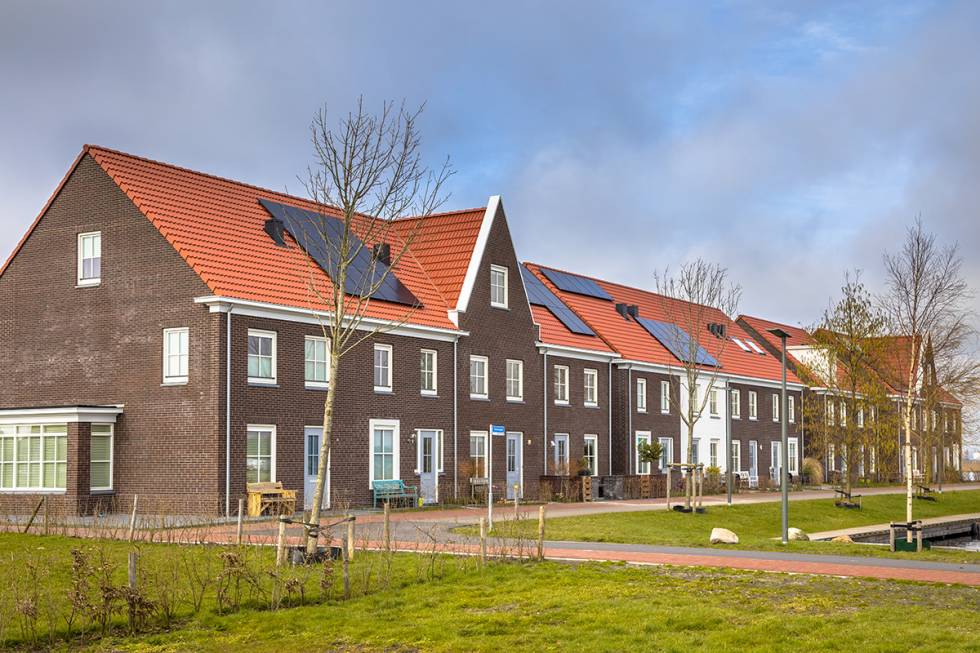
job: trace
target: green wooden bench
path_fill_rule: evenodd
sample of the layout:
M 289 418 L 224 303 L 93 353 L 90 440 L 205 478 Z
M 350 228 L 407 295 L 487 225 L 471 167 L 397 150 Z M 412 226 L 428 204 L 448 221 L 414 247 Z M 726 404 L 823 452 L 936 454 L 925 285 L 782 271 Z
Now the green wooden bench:
M 390 502 L 393 500 L 405 499 L 410 500 L 412 505 L 417 504 L 418 494 L 418 487 L 408 486 L 401 480 L 395 479 L 390 480 L 380 480 L 372 481 L 373 503 L 376 509 L 379 500 L 383 502 Z

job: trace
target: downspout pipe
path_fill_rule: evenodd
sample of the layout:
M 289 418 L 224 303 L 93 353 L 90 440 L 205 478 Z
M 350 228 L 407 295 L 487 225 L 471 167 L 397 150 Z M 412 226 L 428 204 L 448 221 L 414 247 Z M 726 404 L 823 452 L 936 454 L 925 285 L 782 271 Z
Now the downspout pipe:
M 225 390 L 226 394 L 225 419 L 225 505 L 226 518 L 231 516 L 230 492 L 231 478 L 231 388 L 232 350 L 231 341 L 232 331 L 231 324 L 233 307 L 229 305 L 226 314 L 226 379 Z
M 613 451 L 612 438 L 613 422 L 612 415 L 612 361 L 608 361 L 608 378 L 607 382 L 608 388 L 608 401 L 607 405 L 608 423 L 608 430 L 607 434 L 608 442 L 608 454 L 607 459 L 608 469 L 608 473 L 611 477 L 613 473 L 612 466 Z
M 633 449 L 634 445 L 633 424 L 632 396 L 633 391 L 631 371 L 633 367 L 627 367 L 627 374 L 628 411 L 628 435 L 627 439 L 628 449 L 628 457 L 629 457 L 627 469 L 629 474 L 633 473 L 634 460 Z
M 458 464 L 459 460 L 458 455 L 458 339 L 458 335 L 453 341 L 453 467 L 454 489 L 454 497 L 458 502 Z
M 726 477 L 726 483 L 727 505 L 731 507 L 733 500 L 733 477 L 734 471 L 732 467 L 733 460 L 732 435 L 732 394 L 731 382 L 726 381 L 726 391 L 725 395 L 727 400 L 726 413 L 726 447 L 727 451 L 726 468 L 727 472 Z
M 548 472 L 548 449 L 549 445 L 548 424 L 548 395 L 547 391 L 548 383 L 547 366 L 548 354 L 545 350 L 543 357 L 543 424 L 544 430 L 543 453 L 543 475 L 547 476 Z

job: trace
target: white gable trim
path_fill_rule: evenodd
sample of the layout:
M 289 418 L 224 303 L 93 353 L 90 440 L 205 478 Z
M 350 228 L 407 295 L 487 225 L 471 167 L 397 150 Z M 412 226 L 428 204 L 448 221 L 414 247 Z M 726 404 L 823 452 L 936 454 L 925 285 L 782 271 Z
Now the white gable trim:
M 495 195 L 490 197 L 475 245 L 469 262 L 455 310 L 449 310 L 449 319 L 458 326 L 458 314 L 467 310 L 469 300 L 473 291 L 483 256 L 489 237 L 494 217 L 502 204 L 500 195 Z

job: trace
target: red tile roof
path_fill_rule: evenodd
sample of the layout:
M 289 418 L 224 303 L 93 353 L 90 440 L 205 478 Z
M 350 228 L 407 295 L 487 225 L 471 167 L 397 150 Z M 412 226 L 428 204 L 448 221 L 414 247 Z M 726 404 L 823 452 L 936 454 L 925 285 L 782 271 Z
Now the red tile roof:
M 215 295 L 300 308 L 327 309 L 310 292 L 311 267 L 303 251 L 292 240 L 289 249 L 277 247 L 262 227 L 270 216 L 258 202 L 262 198 L 314 210 L 325 210 L 307 200 L 97 146 L 86 146 L 83 151 L 94 159 L 172 245 Z M 474 245 L 483 209 L 472 210 L 407 220 L 390 231 L 393 236 L 401 237 L 422 220 L 415 255 L 402 257 L 395 269 L 396 275 L 424 305 L 406 318 L 406 306 L 379 300 L 369 300 L 367 317 L 406 321 L 418 325 L 455 329 L 447 313 L 455 304 L 465 267 Z M 317 284 L 327 283 L 327 276 L 313 265 L 313 278 Z
M 539 264 L 527 263 L 528 268 L 586 322 L 608 345 L 625 359 L 676 367 L 682 364 L 640 325 L 634 321 L 624 319 L 615 309 L 615 303 L 634 304 L 638 306 L 640 316 L 669 322 L 671 314 L 676 315 L 692 305 L 651 292 L 581 275 L 594 281 L 613 298 L 613 302 L 559 290 L 542 272 Z M 767 380 L 779 380 L 781 376 L 781 363 L 771 355 L 744 351 L 731 341 L 730 336 L 751 341 L 751 336 L 720 310 L 703 307 L 702 312 L 704 319 L 700 341 L 705 350 L 721 363 L 723 373 Z M 724 324 L 729 338 L 719 339 L 709 333 L 708 322 Z M 800 382 L 792 372 L 788 372 L 787 381 L 795 383 Z
M 545 344 L 576 348 L 609 353 L 614 353 L 602 338 L 574 333 L 570 331 L 545 307 L 532 305 L 531 309 L 534 322 L 540 326 L 540 341 Z
M 814 338 L 807 330 L 802 327 L 785 324 L 746 315 L 741 315 L 736 319 L 744 321 L 751 327 L 758 332 L 760 336 L 777 349 L 781 347 L 781 341 L 767 331 L 770 329 L 778 328 L 790 335 L 787 338 L 787 347 L 798 345 L 814 345 L 816 342 Z

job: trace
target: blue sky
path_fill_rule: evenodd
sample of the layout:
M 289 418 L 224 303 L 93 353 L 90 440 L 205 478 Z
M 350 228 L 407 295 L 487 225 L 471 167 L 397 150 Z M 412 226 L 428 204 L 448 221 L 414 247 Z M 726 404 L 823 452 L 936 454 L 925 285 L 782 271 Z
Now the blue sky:
M 744 288 L 742 311 L 795 323 L 813 323 L 839 287 L 846 269 L 861 268 L 872 288 L 881 283 L 881 250 L 897 248 L 905 226 L 918 215 L 944 240 L 962 245 L 972 286 L 980 285 L 980 66 L 980 3 L 533 2 L 167 3 L 57 3 L 8 1 L 0 5 L 0 198 L 0 259 L 6 257 L 84 143 L 95 143 L 274 188 L 299 191 L 296 175 L 309 163 L 308 123 L 319 104 L 341 113 L 362 93 L 369 105 L 396 98 L 428 103 L 422 126 L 427 157 L 435 164 L 448 154 L 458 172 L 451 182 L 453 208 L 485 205 L 488 195 L 502 194 L 520 257 L 650 288 L 654 271 L 699 256 L 724 264 Z

